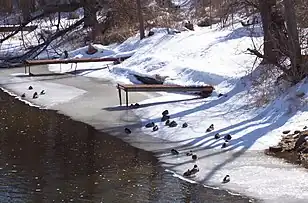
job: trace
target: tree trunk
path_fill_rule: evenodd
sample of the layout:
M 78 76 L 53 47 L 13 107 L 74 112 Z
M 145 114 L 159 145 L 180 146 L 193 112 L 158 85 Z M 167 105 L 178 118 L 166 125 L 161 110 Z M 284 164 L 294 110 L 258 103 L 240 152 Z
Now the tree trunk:
M 28 21 L 31 17 L 31 11 L 32 13 L 35 9 L 35 0 L 20 0 L 19 2 L 20 8 L 22 12 L 23 16 L 23 21 Z
M 288 38 L 288 47 L 289 55 L 291 63 L 291 69 L 289 73 L 290 78 L 291 78 L 293 83 L 296 83 L 303 79 L 306 75 L 305 67 L 302 64 L 301 47 L 300 47 L 298 30 L 297 29 L 297 23 L 295 11 L 295 4 L 294 0 L 284 0 L 283 3 L 286 11 L 284 13 L 286 23 Z
M 276 0 L 259 0 L 260 11 L 261 15 L 262 22 L 264 35 L 264 46 L 263 51 L 264 49 L 264 56 L 269 59 L 268 60 L 264 60 L 263 63 L 276 63 L 278 59 L 278 54 L 274 51 L 276 46 L 275 44 L 275 40 L 273 39 L 272 26 L 272 7 L 276 4 Z
M 84 27 L 94 27 L 97 22 L 97 14 L 96 16 L 97 8 L 95 6 L 95 0 L 83 0 L 84 17 Z
M 297 24 L 295 12 L 295 5 L 294 0 L 284 0 L 283 3 L 284 3 L 284 7 L 287 8 L 287 12 L 284 12 L 285 19 L 287 28 L 289 52 L 290 52 L 290 59 L 292 63 L 292 64 L 296 65 L 300 64 L 301 48 L 300 49 L 299 37 L 297 28 Z
M 13 5 L 12 7 L 12 1 L 10 0 L 0 0 L 0 6 L 1 4 L 0 11 L 9 12 L 9 14 L 12 10 Z
M 142 8 L 140 0 L 137 0 L 137 13 L 139 21 L 139 26 L 140 36 L 140 40 L 142 40 L 145 36 L 144 21 L 143 19 Z

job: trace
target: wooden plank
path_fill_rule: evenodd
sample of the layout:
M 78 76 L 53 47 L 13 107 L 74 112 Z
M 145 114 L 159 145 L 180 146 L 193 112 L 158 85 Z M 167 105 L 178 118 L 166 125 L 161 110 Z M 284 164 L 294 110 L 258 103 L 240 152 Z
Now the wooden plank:
M 122 106 L 122 102 L 121 93 L 121 89 L 119 88 L 119 84 L 118 86 L 118 92 L 119 96 L 120 106 Z
M 128 91 L 126 91 L 126 107 L 128 107 Z
M 50 59 L 40 60 L 25 60 L 25 62 L 24 63 L 28 65 L 39 65 L 56 64 L 61 64 L 76 63 L 93 62 L 106 62 L 110 61 L 111 62 L 119 60 L 124 60 L 130 57 L 122 57 L 120 58 L 85 58 L 67 59 L 54 59 L 48 60 Z
M 195 92 L 204 91 L 213 91 L 213 88 L 205 88 L 207 87 L 199 88 L 183 87 L 179 88 L 150 88 L 134 89 L 127 89 L 124 91 L 133 92 L 165 92 L 163 91 L 170 92 L 178 92 L 183 91 L 181 92 L 186 92 L 191 91 L 189 92 L 197 91 Z
M 0 26 L 0 32 L 13 32 L 17 30 L 18 28 L 19 30 L 19 26 Z M 36 29 L 38 27 L 36 26 L 25 26 L 27 27 L 23 27 L 22 30 L 23 31 L 31 32 L 32 31 Z
M 126 91 L 133 92 L 149 92 L 166 91 L 170 92 L 187 91 L 204 91 L 211 92 L 215 89 L 211 86 L 188 86 L 170 85 L 145 85 L 141 84 L 143 85 L 118 85 L 118 87 Z

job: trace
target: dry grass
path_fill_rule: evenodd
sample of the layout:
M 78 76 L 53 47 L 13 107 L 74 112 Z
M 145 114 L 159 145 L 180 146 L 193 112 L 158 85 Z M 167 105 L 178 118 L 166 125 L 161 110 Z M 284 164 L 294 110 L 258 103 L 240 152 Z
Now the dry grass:
M 248 92 L 248 96 L 250 100 L 251 105 L 258 107 L 261 107 L 269 103 L 274 100 L 282 94 L 286 89 L 290 87 L 290 84 L 284 81 L 279 80 L 279 76 L 282 74 L 280 70 L 274 66 L 272 65 L 259 65 L 252 73 L 250 78 L 251 84 Z
M 107 45 L 107 44 L 114 43 L 120 43 L 124 41 L 128 38 L 135 35 L 137 32 L 137 30 L 132 28 L 132 26 L 128 26 L 124 27 L 124 26 L 120 28 L 116 27 L 114 27 L 110 29 L 104 34 L 96 37 L 95 42 L 95 43 L 99 43 Z

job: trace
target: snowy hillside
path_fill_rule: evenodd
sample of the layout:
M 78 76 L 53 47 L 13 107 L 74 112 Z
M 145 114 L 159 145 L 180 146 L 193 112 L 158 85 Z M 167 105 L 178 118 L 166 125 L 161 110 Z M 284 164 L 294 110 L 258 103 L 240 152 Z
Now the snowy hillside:
M 153 30 L 155 35 L 140 41 L 138 36 L 130 38 L 123 43 L 117 46 L 106 47 L 95 45 L 99 50 L 99 53 L 90 56 L 85 53 L 86 47 L 70 53 L 70 57 L 116 57 L 133 55 L 132 57 L 121 64 L 113 67 L 111 73 L 105 70 L 99 71 L 93 71 L 85 75 L 92 77 L 100 77 L 105 74 L 123 75 L 129 78 L 134 82 L 135 80 L 131 77 L 130 73 L 136 73 L 149 76 L 158 75 L 168 77 L 166 83 L 186 85 L 193 84 L 208 84 L 217 85 L 226 80 L 242 77 L 250 71 L 255 61 L 255 57 L 250 55 L 246 51 L 247 48 L 252 46 L 252 38 L 257 45 L 262 44 L 262 34 L 257 26 L 253 31 L 242 27 L 240 24 L 236 24 L 234 29 L 229 28 L 221 29 L 217 26 L 215 29 L 203 28 L 199 28 L 194 32 L 185 32 L 176 34 L 163 28 Z M 85 68 L 94 69 L 102 66 L 101 64 L 91 64 Z M 57 71 L 57 66 L 51 66 L 52 70 Z M 66 66 L 70 69 L 70 64 Z M 62 72 L 66 69 L 62 67 Z

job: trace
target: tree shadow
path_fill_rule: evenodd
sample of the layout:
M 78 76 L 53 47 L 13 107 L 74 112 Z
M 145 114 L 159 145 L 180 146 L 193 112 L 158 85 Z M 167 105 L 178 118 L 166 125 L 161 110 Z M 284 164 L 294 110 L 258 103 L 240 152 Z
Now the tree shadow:
M 198 100 L 205 99 L 202 97 L 198 97 L 200 96 L 192 98 L 187 99 L 175 100 L 170 101 L 156 102 L 143 104 L 139 104 L 139 106 L 138 107 L 128 106 L 130 107 L 122 106 L 110 107 L 102 108 L 102 110 L 111 111 L 121 111 L 129 109 L 138 109 L 153 106 L 165 104 L 175 103 L 180 102 L 187 101 Z M 157 121 L 157 119 L 153 119 L 156 121 Z
M 109 67 L 107 66 L 105 67 L 99 68 L 95 68 L 81 69 L 70 71 L 65 73 L 70 74 L 74 74 L 81 75 L 79 76 L 85 75 L 92 72 L 105 69 L 109 69 Z
M 284 125 L 289 119 L 291 117 L 295 115 L 295 112 L 287 116 L 284 111 L 278 112 L 273 109 L 273 105 L 270 105 L 266 108 L 259 114 L 253 118 L 219 130 L 197 138 L 188 143 L 176 148 L 180 151 L 187 151 L 192 150 L 196 153 L 206 150 L 217 148 L 221 144 L 217 143 L 222 139 L 216 140 L 210 144 L 206 144 L 215 139 L 213 138 L 197 145 L 194 144 L 200 142 L 206 138 L 213 135 L 214 133 L 228 131 L 232 135 L 239 133 L 245 130 L 250 127 L 256 128 L 251 131 L 240 137 L 234 139 L 230 141 L 228 147 L 222 149 L 202 156 L 198 156 L 199 161 L 203 160 L 206 161 L 206 158 L 214 156 L 228 152 L 232 152 L 232 156 L 218 164 L 205 176 L 201 182 L 205 184 L 209 181 L 214 174 L 228 164 L 232 162 L 241 156 L 250 148 L 251 148 L 256 141 L 267 133 L 280 127 Z M 173 164 L 168 163 L 171 170 L 178 166 L 187 164 L 192 162 L 192 160 L 188 160 Z M 173 156 L 169 154 L 167 155 L 162 153 L 158 156 L 162 157 L 167 156 Z M 259 126 L 264 126 L 262 127 L 256 127 Z
M 251 27 L 253 28 L 245 27 L 240 27 L 233 30 L 233 31 L 225 36 L 221 37 L 219 37 L 217 43 L 220 43 L 225 42 L 231 40 L 237 39 L 245 37 L 263 37 L 263 33 L 261 27 Z
M 107 69 L 109 67 L 102 67 L 104 68 L 88 69 L 76 70 L 63 73 L 56 73 L 52 72 L 46 73 L 40 73 L 36 74 L 32 73 L 27 75 L 17 75 L 13 77 L 20 78 L 33 78 L 46 77 L 44 78 L 40 78 L 39 80 L 27 81 L 17 81 L 0 83 L 2 85 L 19 84 L 32 82 L 41 81 L 48 81 L 57 80 L 75 77 L 78 76 L 83 76 L 83 72 L 84 73 L 85 73 L 84 75 L 89 74 L 87 73 L 93 72 L 97 70 Z
M 31 73 L 27 75 L 16 75 L 15 77 L 25 78 L 34 77 L 39 77 L 54 76 L 63 76 L 67 74 L 63 73 L 45 73 L 37 74 Z
M 244 85 L 240 84 L 236 84 L 233 89 L 226 93 L 227 96 L 226 97 L 224 96 L 217 99 L 206 102 L 199 102 L 202 104 L 193 108 L 185 110 L 174 114 L 170 114 L 171 119 L 182 117 L 192 114 L 197 112 L 204 111 L 213 107 L 224 103 L 231 99 L 233 96 L 245 90 L 245 89 Z M 156 121 L 156 122 L 160 119 L 158 118 L 154 119 L 151 119 L 152 122 Z
M 237 158 L 241 156 L 243 154 L 260 138 L 266 134 L 266 133 L 271 131 L 282 126 L 287 122 L 289 118 L 288 116 L 280 115 L 276 120 L 275 122 L 265 127 L 258 128 L 248 133 L 241 137 L 234 140 L 233 139 L 231 143 L 231 147 L 226 150 L 230 151 L 241 147 L 243 148 L 233 153 L 232 157 L 217 165 L 214 168 L 203 180 L 203 182 L 207 182 L 216 172 L 224 166 L 233 161 Z M 268 119 L 269 121 L 275 117 L 276 116 L 270 116 Z

